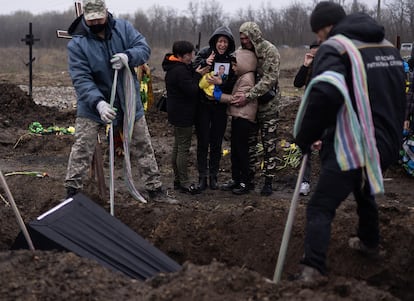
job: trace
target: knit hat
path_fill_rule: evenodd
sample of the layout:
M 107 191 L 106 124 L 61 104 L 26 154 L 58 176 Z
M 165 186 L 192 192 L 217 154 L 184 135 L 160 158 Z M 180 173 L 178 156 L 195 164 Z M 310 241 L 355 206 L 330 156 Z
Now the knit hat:
M 310 23 L 312 31 L 316 33 L 321 29 L 327 26 L 331 25 L 335 25 L 340 22 L 344 17 L 345 19 L 346 14 L 342 6 L 333 2 L 323 1 L 318 3 L 312 12 L 310 18 Z
M 104 0 L 84 0 L 82 6 L 85 20 L 89 20 L 105 18 L 107 14 L 107 12 L 106 5 Z

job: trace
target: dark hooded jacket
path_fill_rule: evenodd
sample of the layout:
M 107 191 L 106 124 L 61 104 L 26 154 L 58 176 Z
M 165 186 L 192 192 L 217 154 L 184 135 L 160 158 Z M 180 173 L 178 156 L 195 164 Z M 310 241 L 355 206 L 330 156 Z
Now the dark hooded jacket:
M 348 15 L 331 29 L 330 36 L 342 34 L 351 39 L 360 51 L 366 69 L 369 95 L 377 145 L 380 156 L 381 163 L 383 170 L 398 159 L 402 138 L 402 131 L 405 107 L 404 74 L 402 59 L 398 50 L 391 43 L 384 39 L 384 28 L 376 23 L 376 21 L 367 15 L 360 13 Z M 333 149 L 333 141 L 338 111 L 344 103 L 343 97 L 335 87 L 327 83 L 319 83 L 314 85 L 309 96 L 308 105 L 300 130 L 296 138 L 299 146 L 304 150 L 308 150 L 310 145 L 324 136 L 322 148 Z M 314 62 L 313 76 L 316 76 L 328 70 L 335 71 L 344 75 L 353 102 L 355 107 L 350 60 L 344 49 L 332 40 L 328 39 L 320 47 L 316 55 Z
M 114 73 L 110 60 L 115 53 L 124 53 L 128 55 L 131 72 L 135 74 L 134 67 L 144 64 L 149 58 L 150 54 L 150 49 L 144 37 L 128 21 L 121 19 L 114 19 L 110 13 L 108 13 L 108 21 L 106 29 L 106 37 L 102 39 L 90 31 L 84 20 L 83 15 L 79 16 L 71 25 L 68 31 L 73 37 L 67 45 L 68 53 L 69 72 L 77 95 L 77 116 L 91 119 L 97 122 L 103 123 L 95 106 L 102 100 L 109 102 L 113 83 Z M 125 110 L 125 97 L 124 93 L 122 72 L 120 72 L 118 80 L 115 107 L 118 107 L 120 113 Z M 144 112 L 140 97 L 139 88 L 139 83 L 135 75 L 134 77 L 134 84 L 136 92 L 136 120 L 143 116 Z M 123 115 L 118 113 L 117 116 L 121 117 Z
M 170 53 L 165 55 L 162 65 L 164 71 L 166 72 L 165 77 L 165 82 L 167 93 L 167 103 L 168 121 L 173 125 L 179 127 L 189 127 L 193 125 L 195 120 L 195 114 L 198 101 L 199 89 L 198 83 L 202 76 L 194 70 L 191 64 L 188 65 L 180 61 L 173 55 Z
M 204 48 L 199 51 L 194 61 L 194 66 L 196 67 L 200 65 L 206 65 L 206 60 L 214 50 L 216 54 L 212 68 L 214 68 L 214 65 L 224 63 L 230 65 L 231 61 L 231 55 L 235 50 L 235 43 L 233 35 L 229 27 L 225 26 L 221 26 L 214 31 L 209 40 L 209 46 Z M 229 71 L 229 74 L 227 78 L 220 87 L 223 93 L 227 93 L 231 94 L 233 86 L 236 80 L 236 76 L 230 66 Z M 219 54 L 216 48 L 216 42 L 220 36 L 224 36 L 228 38 L 229 44 L 227 51 L 223 55 Z M 205 99 L 205 95 L 202 91 L 202 99 Z M 207 101 L 210 103 L 216 103 L 209 100 Z

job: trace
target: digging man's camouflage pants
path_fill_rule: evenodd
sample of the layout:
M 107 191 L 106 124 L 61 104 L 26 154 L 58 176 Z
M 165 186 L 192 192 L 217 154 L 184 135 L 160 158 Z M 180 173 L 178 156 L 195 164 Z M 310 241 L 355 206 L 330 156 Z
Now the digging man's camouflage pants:
M 97 136 L 102 125 L 96 122 L 86 118 L 78 117 L 76 120 L 75 142 L 71 149 L 65 181 L 65 188 L 71 187 L 77 189 L 82 189 L 82 180 L 86 175 L 90 167 L 97 141 Z M 140 175 L 140 180 L 145 185 L 145 189 L 152 191 L 162 186 L 160 175 L 154 152 L 152 147 L 151 140 L 146 121 L 145 115 L 135 122 L 134 127 L 134 131 L 130 146 L 131 160 L 131 165 L 137 167 Z
M 261 142 L 263 146 L 263 175 L 267 178 L 273 178 L 275 174 L 277 159 L 276 147 L 277 145 L 277 132 L 279 117 L 279 111 L 280 93 L 274 99 L 264 104 L 259 104 L 257 114 L 257 123 L 260 134 Z M 257 132 L 249 138 L 249 149 L 251 180 L 253 180 L 256 169 L 257 163 L 262 161 L 258 154 L 257 148 L 258 136 Z

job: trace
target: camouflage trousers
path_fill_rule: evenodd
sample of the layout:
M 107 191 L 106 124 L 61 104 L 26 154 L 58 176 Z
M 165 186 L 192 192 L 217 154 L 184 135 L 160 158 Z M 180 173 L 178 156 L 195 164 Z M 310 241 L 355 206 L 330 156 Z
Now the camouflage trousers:
M 250 136 L 249 141 L 249 151 L 251 179 L 253 179 L 258 166 L 263 162 L 263 168 L 262 173 L 264 177 L 273 178 L 275 175 L 277 160 L 277 155 L 276 151 L 277 141 L 277 132 L 279 117 L 279 104 L 280 94 L 272 100 L 264 104 L 259 103 L 257 117 L 258 132 L 256 131 L 254 135 Z M 259 137 L 263 148 L 262 153 L 258 149 Z
M 86 176 L 91 164 L 97 141 L 97 136 L 99 131 L 103 126 L 96 122 L 86 118 L 79 117 L 76 119 L 75 132 L 75 142 L 71 149 L 65 181 L 65 188 L 71 187 L 79 190 L 83 187 L 82 183 L 82 179 Z M 135 165 L 138 169 L 140 183 L 144 184 L 146 190 L 154 190 L 162 186 L 160 178 L 160 174 L 151 142 L 151 138 L 148 130 L 145 115 L 135 122 L 133 136 L 130 145 L 131 163 L 132 169 Z

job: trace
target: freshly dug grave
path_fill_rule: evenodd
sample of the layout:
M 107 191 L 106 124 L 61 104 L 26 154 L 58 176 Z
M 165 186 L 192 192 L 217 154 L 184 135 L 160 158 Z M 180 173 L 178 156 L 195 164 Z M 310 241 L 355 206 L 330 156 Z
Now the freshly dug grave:
M 382 240 L 382 245 L 386 251 L 386 257 L 379 261 L 369 260 L 347 249 L 348 238 L 355 234 L 357 219 L 356 208 L 351 196 L 339 207 L 332 229 L 332 238 L 328 255 L 329 281 L 309 286 L 297 281 L 288 280 L 298 271 L 300 258 L 303 252 L 304 214 L 308 197 L 301 197 L 289 246 L 282 282 L 277 286 L 269 281 L 273 275 L 298 169 L 288 167 L 281 169 L 275 182 L 276 192 L 270 197 L 260 197 L 261 179 L 257 174 L 255 191 L 246 196 L 236 198 L 231 193 L 208 190 L 199 195 L 191 196 L 176 193 L 172 187 L 172 172 L 169 161 L 171 152 L 172 132 L 164 114 L 150 110 L 146 115 L 165 187 L 180 201 L 179 205 L 137 203 L 127 193 L 122 180 L 122 158 L 116 158 L 116 173 L 115 216 L 183 266 L 182 270 L 176 273 L 161 275 L 141 282 L 105 268 L 93 261 L 73 254 L 48 251 L 9 250 L 19 230 L 12 208 L 3 200 L 0 204 L 0 300 L 250 300 L 412 300 L 414 279 L 414 220 L 412 178 L 407 177 L 398 165 L 385 173 L 386 194 L 378 199 Z M 28 125 L 36 120 L 45 126 L 54 125 L 65 128 L 74 124 L 74 109 L 59 110 L 34 104 L 31 99 L 14 84 L 2 82 L 0 86 L 0 167 L 3 173 L 18 171 L 38 171 L 47 173 L 48 177 L 35 177 L 24 175 L 7 176 L 6 180 L 26 223 L 58 204 L 64 195 L 63 182 L 73 135 L 42 135 L 28 134 Z M 292 140 L 291 133 L 299 99 L 295 97 L 284 97 L 279 128 L 280 139 Z M 108 200 L 99 196 L 95 181 L 91 180 L 86 183 L 85 194 L 108 210 Z M 230 157 L 224 156 L 222 162 L 222 170 L 219 176 L 220 183 L 230 178 Z M 313 184 L 318 179 L 318 156 L 313 155 Z M 193 138 L 192 155 L 190 169 L 195 180 L 195 142 Z M 229 148 L 229 141 L 224 141 L 224 147 Z M 0 194 L 5 197 L 4 189 L 0 189 Z M 285 153 L 279 147 L 280 157 Z M 107 148 L 105 140 L 102 147 Z

